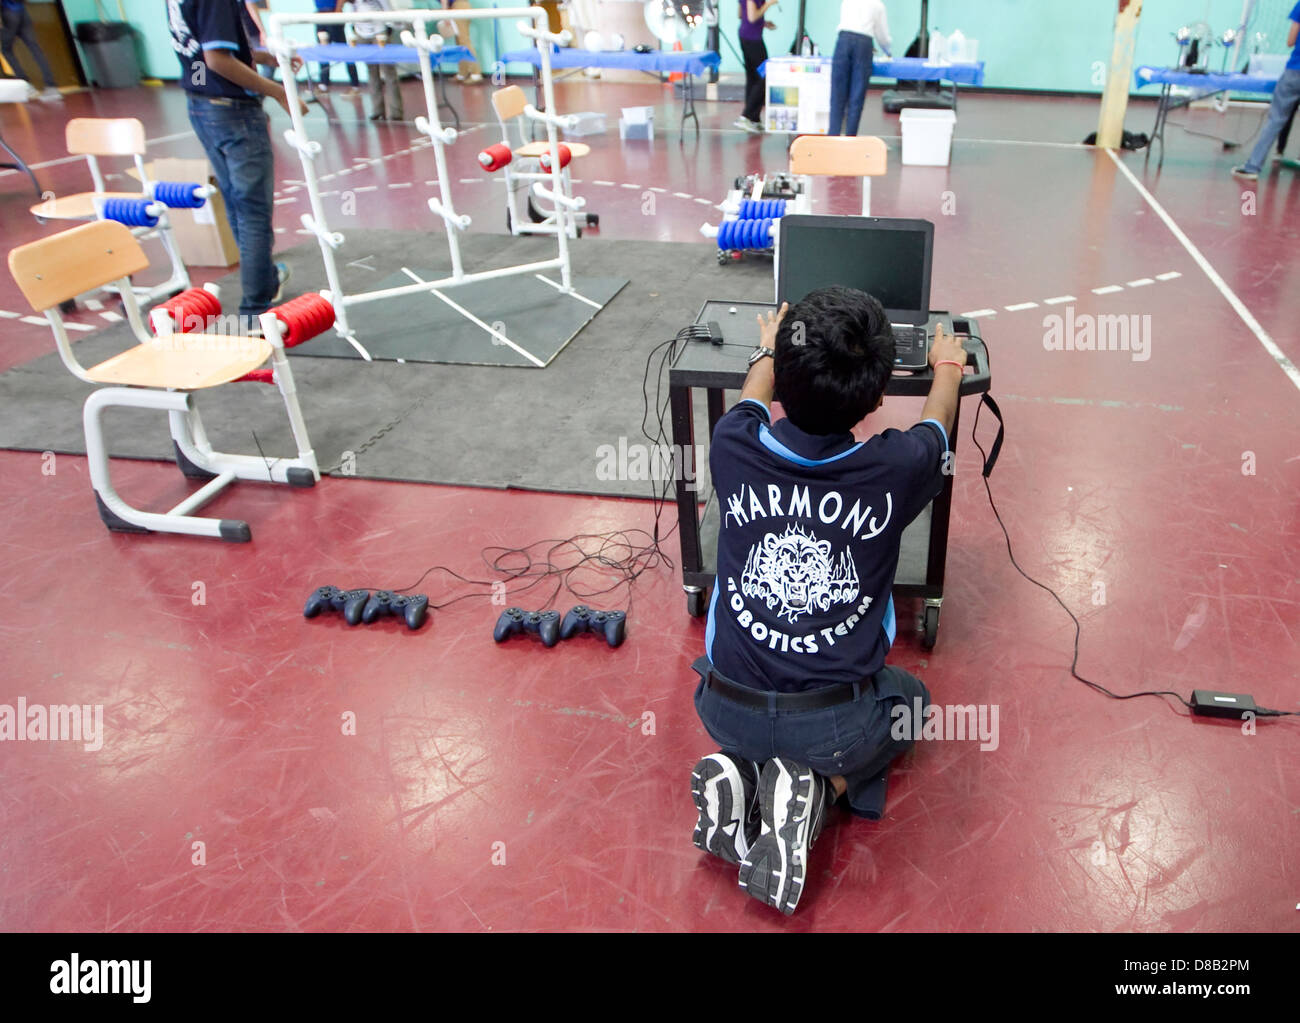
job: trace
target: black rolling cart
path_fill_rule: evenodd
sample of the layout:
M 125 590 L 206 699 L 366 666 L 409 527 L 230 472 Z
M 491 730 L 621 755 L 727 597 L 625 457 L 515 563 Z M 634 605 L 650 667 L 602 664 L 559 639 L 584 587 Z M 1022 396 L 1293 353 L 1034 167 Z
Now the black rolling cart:
M 697 441 L 694 391 L 704 391 L 708 430 L 699 439 L 707 442 L 725 410 L 725 390 L 740 390 L 747 374 L 747 359 L 759 340 L 757 315 L 775 308 L 771 303 L 706 301 L 695 323 L 719 323 L 725 342 L 719 346 L 706 341 L 679 341 L 669 371 L 672 442 L 678 452 L 693 448 Z M 924 602 L 923 645 L 928 649 L 935 645 L 942 602 L 953 483 L 953 477 L 947 474 L 941 492 L 904 532 L 893 593 L 898 598 L 921 598 Z M 688 613 L 699 618 L 707 612 L 709 590 L 716 576 L 716 550 L 720 521 L 719 503 L 710 496 L 701 515 L 701 495 L 689 479 L 679 478 L 675 482 L 684 587 Z M 932 310 L 928 327 L 931 333 L 938 324 L 962 337 L 971 371 L 965 374 L 959 391 L 962 396 L 987 393 L 991 382 L 987 351 L 976 321 Z M 930 369 L 918 374 L 895 374 L 885 392 L 888 396 L 927 396 L 933 377 Z M 949 440 L 955 452 L 960 418 L 960 402 Z

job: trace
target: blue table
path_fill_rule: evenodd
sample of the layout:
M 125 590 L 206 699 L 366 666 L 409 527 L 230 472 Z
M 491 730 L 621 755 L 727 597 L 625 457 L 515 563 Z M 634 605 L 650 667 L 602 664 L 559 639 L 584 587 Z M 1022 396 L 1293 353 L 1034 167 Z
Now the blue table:
M 1147 161 L 1158 139 L 1160 146 L 1159 168 L 1163 164 L 1165 133 L 1169 111 L 1187 106 L 1196 99 L 1226 91 L 1233 91 L 1272 94 L 1278 79 L 1274 77 L 1231 72 L 1227 73 L 1196 73 L 1180 68 L 1167 68 L 1142 65 L 1134 71 L 1135 87 L 1139 89 L 1150 84 L 1162 85 L 1155 123 L 1146 156 Z M 1174 97 L 1172 91 L 1176 86 L 1200 90 L 1199 95 L 1188 97 Z M 1222 140 L 1225 149 L 1233 147 L 1237 144 Z
M 872 78 L 890 78 L 902 81 L 920 81 L 951 82 L 952 108 L 957 106 L 956 94 L 958 85 L 983 86 L 985 74 L 985 62 L 942 63 L 919 57 L 904 58 L 873 58 Z M 834 59 L 828 56 L 788 57 L 811 64 L 831 64 Z M 766 61 L 759 68 L 759 74 L 765 74 Z M 886 111 L 893 112 L 887 104 Z
M 683 73 L 683 109 L 681 124 L 683 130 L 687 118 L 694 118 L 698 137 L 699 123 L 695 107 L 693 87 L 694 76 L 719 67 L 721 59 L 718 53 L 710 51 L 691 52 L 655 51 L 640 53 L 633 51 L 594 51 L 570 48 L 558 48 L 549 53 L 552 68 L 578 68 L 597 67 L 609 69 L 642 71 L 650 74 Z M 528 63 L 534 67 L 535 81 L 540 68 L 541 56 L 536 48 L 506 52 L 501 58 L 502 63 Z M 541 93 L 537 88 L 538 109 L 541 109 Z
M 331 43 L 299 47 L 295 52 L 302 60 L 323 63 L 359 63 L 373 65 L 419 64 L 419 53 L 415 48 L 398 45 L 355 45 Z M 447 109 L 451 112 L 457 131 L 460 127 L 460 116 L 447 97 L 441 64 L 476 59 L 469 47 L 448 44 L 439 52 L 430 54 L 431 64 L 434 72 L 438 107 Z

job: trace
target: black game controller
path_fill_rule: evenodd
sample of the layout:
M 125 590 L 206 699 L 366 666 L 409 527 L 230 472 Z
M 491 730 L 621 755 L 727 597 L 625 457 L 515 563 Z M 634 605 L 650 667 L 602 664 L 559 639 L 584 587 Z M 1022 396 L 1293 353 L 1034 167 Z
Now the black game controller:
M 584 605 L 578 605 L 566 613 L 560 627 L 560 638 L 567 640 L 581 632 L 595 632 L 603 634 L 608 645 L 612 648 L 620 646 L 625 639 L 626 612 L 620 610 L 602 611 L 594 610 Z
M 384 615 L 403 615 L 407 626 L 411 630 L 419 629 L 426 619 L 429 601 L 425 594 L 404 595 L 385 590 L 380 590 L 370 595 L 361 614 L 361 621 L 366 624 L 371 624 Z
M 333 586 L 319 587 L 309 598 L 303 612 L 305 618 L 313 618 L 325 611 L 342 612 L 347 625 L 354 626 L 362 621 L 362 612 L 371 596 L 368 590 L 353 590 L 345 591 Z
M 560 620 L 558 611 L 526 612 L 516 606 L 504 610 L 499 617 L 493 632 L 493 638 L 499 644 L 512 635 L 523 632 L 533 632 L 537 634 L 545 646 L 549 648 L 555 646 L 559 639 L 560 629 Z

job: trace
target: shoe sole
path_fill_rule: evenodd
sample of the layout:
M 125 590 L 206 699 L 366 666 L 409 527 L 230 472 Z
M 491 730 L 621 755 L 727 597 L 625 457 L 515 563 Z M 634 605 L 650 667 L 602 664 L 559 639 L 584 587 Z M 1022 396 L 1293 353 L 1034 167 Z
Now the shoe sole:
M 762 833 L 741 864 L 738 883 L 750 896 L 790 916 L 796 908 L 803 890 L 806 874 L 811 803 L 815 783 L 812 770 L 779 758 L 768 762 L 763 768 L 759 794 L 762 819 Z
M 743 842 L 744 830 L 743 806 L 736 805 L 743 801 L 744 786 L 739 772 L 735 765 L 716 757 L 711 756 L 701 759 L 692 773 L 692 797 L 699 814 L 692 840 L 697 847 L 730 863 L 740 865 L 745 854 L 736 848 L 737 838 Z M 736 823 L 736 836 L 729 835 L 725 829 L 726 823 Z

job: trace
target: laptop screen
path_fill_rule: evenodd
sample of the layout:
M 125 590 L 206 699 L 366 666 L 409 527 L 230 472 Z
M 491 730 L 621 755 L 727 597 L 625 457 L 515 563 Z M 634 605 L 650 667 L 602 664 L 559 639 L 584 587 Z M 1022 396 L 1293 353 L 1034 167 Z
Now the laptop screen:
M 933 226 L 929 221 L 851 216 L 819 216 L 791 215 L 780 219 L 780 256 L 777 285 L 777 302 L 795 303 L 814 290 L 834 285 L 853 287 L 872 294 L 883 304 L 892 322 L 924 324 L 929 313 Z

